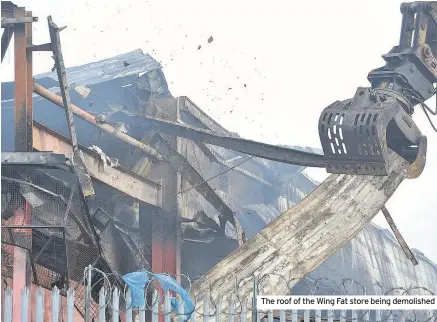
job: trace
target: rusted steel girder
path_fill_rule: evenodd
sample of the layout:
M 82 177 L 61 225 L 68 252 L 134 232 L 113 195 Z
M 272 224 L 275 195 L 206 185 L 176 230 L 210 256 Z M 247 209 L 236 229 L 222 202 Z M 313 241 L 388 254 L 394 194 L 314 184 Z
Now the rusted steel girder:
M 121 167 L 114 168 L 109 165 L 105 166 L 106 160 L 102 160 L 99 154 L 85 147 L 78 146 L 83 153 L 85 162 L 90 175 L 97 180 L 117 190 L 145 203 L 160 207 L 161 203 L 160 196 L 160 185 L 148 179 L 135 174 L 128 170 Z M 72 147 L 69 139 L 38 122 L 34 122 L 33 131 L 33 145 L 35 150 L 42 151 L 52 151 L 59 154 L 72 155 Z
M 31 33 L 32 29 L 27 26 L 23 23 L 14 25 L 14 35 L 15 73 L 15 79 L 14 83 L 15 91 L 15 99 L 14 103 L 15 113 L 15 148 L 17 152 L 24 152 L 32 150 L 32 122 L 33 118 L 32 103 L 32 54 L 27 54 L 27 45 L 32 40 Z M 23 8 L 20 8 L 15 11 L 17 16 L 25 17 L 26 13 Z M 29 74 L 30 76 L 30 84 L 29 81 Z
M 77 105 L 71 104 L 72 111 L 75 115 L 84 120 L 103 131 L 110 134 L 131 145 L 137 148 L 149 156 L 156 160 L 162 160 L 162 157 L 156 150 L 145 144 L 118 130 L 114 127 L 108 124 L 101 123 L 97 122 L 96 118 L 91 114 L 81 109 Z M 59 96 L 35 82 L 34 81 L 34 86 L 33 91 L 37 94 L 43 97 L 49 101 L 60 107 L 64 108 L 63 101 L 62 97 Z
M 400 157 L 392 155 L 392 165 L 394 170 L 387 176 L 374 176 L 333 174 L 301 202 L 283 214 L 219 263 L 204 276 L 192 285 L 191 294 L 196 300 L 195 318 L 201 319 L 203 314 L 203 301 L 197 300 L 204 295 L 210 296 L 214 299 L 236 293 L 243 298 L 251 295 L 252 289 L 251 277 L 255 274 L 262 282 L 263 294 L 286 295 L 304 277 L 315 269 L 337 251 L 349 240 L 356 236 L 363 228 L 380 210 L 407 176 L 407 165 Z M 223 300 L 221 310 L 227 312 L 228 301 Z M 236 313 L 240 308 L 234 308 Z
M 14 107 L 14 119 L 15 127 L 14 131 L 15 149 L 16 152 L 23 152 L 32 151 L 32 127 L 33 115 L 32 92 L 32 52 L 27 51 L 27 47 L 32 44 L 32 27 L 31 23 L 19 23 L 14 25 L 14 69 L 15 73 L 14 88 L 15 92 Z M 14 248 L 13 281 L 13 297 L 18 299 L 24 286 L 30 287 L 31 279 L 30 273 L 31 269 L 27 251 L 15 246 Z M 25 225 L 31 223 L 31 207 L 27 201 L 22 209 L 19 209 L 15 212 L 13 220 L 14 224 Z M 19 8 L 15 7 L 12 11 L 13 18 L 21 18 L 32 17 L 32 12 L 24 10 L 26 8 Z M 18 322 L 20 309 L 20 304 L 14 306 L 14 315 Z

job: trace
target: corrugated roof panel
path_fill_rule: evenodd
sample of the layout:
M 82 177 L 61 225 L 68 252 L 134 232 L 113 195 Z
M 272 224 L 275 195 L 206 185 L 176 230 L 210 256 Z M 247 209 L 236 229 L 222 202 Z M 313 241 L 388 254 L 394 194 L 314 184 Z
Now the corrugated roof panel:
M 133 51 L 96 62 L 74 67 L 67 68 L 66 70 L 69 84 L 73 84 L 85 86 L 100 83 L 111 80 L 131 75 L 143 73 L 156 69 L 160 69 L 161 65 L 149 55 L 144 53 L 139 49 Z M 36 79 L 47 77 L 57 81 L 57 72 L 49 72 L 35 76 Z

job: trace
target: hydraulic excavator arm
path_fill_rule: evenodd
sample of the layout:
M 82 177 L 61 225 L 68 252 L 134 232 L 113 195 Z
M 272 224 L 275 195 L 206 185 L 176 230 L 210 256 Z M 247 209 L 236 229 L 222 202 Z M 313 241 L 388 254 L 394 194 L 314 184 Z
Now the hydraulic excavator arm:
M 403 17 L 399 44 L 383 57 L 386 62 L 385 66 L 369 72 L 368 79 L 371 84 L 371 88 L 358 88 L 354 97 L 343 102 L 338 101 L 329 106 L 322 112 L 319 122 L 319 133 L 325 157 L 326 169 L 331 173 L 370 175 L 387 175 L 391 172 L 390 155 L 394 153 L 402 157 L 410 165 L 408 178 L 418 177 L 424 169 L 426 157 L 426 137 L 422 135 L 412 118 L 415 106 L 420 104 L 431 123 L 428 113 L 436 114 L 423 103 L 435 94 L 435 84 L 437 80 L 437 2 L 423 2 L 402 3 L 401 10 Z

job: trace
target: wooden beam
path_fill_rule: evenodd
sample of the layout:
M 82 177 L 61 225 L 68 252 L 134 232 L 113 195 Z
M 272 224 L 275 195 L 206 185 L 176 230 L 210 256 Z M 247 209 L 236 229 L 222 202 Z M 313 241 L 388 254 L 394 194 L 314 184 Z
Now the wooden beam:
M 283 214 L 214 267 L 207 274 L 192 285 L 191 294 L 196 299 L 196 318 L 201 319 L 203 312 L 203 301 L 197 301 L 201 297 L 206 294 L 211 294 L 213 298 L 235 294 L 237 286 L 239 296 L 250 296 L 252 289 L 251 277 L 255 275 L 262 279 L 263 295 L 286 295 L 304 277 L 333 255 L 348 241 L 357 235 L 364 227 L 381 209 L 407 175 L 403 160 L 393 155 L 393 170 L 389 176 L 372 176 L 332 175 L 301 202 Z M 227 312 L 227 300 L 222 302 L 221 310 Z
M 151 205 L 161 207 L 160 192 L 161 185 L 148 179 L 135 174 L 121 167 L 116 168 L 109 166 L 103 167 L 103 161 L 99 154 L 83 146 L 79 146 L 83 154 L 87 168 L 91 176 L 97 180 L 113 188 L 138 200 Z M 33 130 L 33 145 L 35 150 L 42 151 L 52 151 L 61 154 L 71 155 L 73 152 L 70 139 L 46 127 L 40 123 L 34 121 Z

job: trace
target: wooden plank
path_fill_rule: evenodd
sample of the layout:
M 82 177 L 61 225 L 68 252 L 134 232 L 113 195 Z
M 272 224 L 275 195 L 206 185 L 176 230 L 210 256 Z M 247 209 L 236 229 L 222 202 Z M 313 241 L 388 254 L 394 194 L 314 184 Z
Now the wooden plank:
M 97 180 L 128 195 L 140 201 L 156 206 L 161 206 L 161 201 L 159 195 L 160 185 L 157 183 L 137 175 L 125 169 L 108 166 L 103 167 L 101 158 L 97 153 L 82 146 L 79 147 L 83 153 L 86 165 L 91 176 Z M 33 145 L 35 150 L 42 151 L 52 151 L 56 153 L 70 155 L 73 153 L 69 139 L 37 122 L 34 122 L 33 131 Z
M 300 203 L 283 214 L 219 263 L 204 276 L 193 284 L 191 291 L 192 296 L 196 299 L 204 294 L 211 293 L 212 298 L 225 294 L 230 294 L 235 291 L 236 279 L 238 282 L 238 295 L 247 297 L 253 289 L 249 281 L 254 274 L 263 280 L 263 294 L 284 295 L 305 276 L 311 272 L 343 246 L 346 242 L 356 236 L 384 205 L 407 175 L 405 165 L 400 158 L 392 155 L 392 171 L 389 176 L 372 176 L 332 175 Z M 196 314 L 200 317 L 203 310 L 201 301 L 196 301 Z

